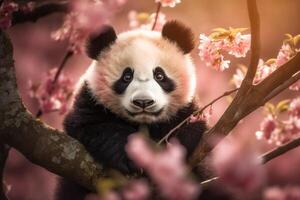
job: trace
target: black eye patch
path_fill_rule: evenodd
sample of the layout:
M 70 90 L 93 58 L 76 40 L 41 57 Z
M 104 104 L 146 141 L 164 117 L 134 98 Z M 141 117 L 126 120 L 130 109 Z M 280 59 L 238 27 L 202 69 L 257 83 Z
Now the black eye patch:
M 156 67 L 153 71 L 153 76 L 156 81 L 161 87 L 165 92 L 169 93 L 175 90 L 176 86 L 174 81 L 167 76 L 164 70 L 160 67 Z
M 131 82 L 133 80 L 133 76 L 134 72 L 131 68 L 127 67 L 128 68 L 125 68 L 123 72 L 121 77 L 113 84 L 113 90 L 118 94 L 123 94 L 128 86 Z

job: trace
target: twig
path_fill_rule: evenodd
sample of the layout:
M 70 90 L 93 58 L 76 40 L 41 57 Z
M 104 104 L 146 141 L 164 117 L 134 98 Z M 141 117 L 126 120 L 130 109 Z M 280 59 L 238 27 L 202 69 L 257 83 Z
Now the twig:
M 222 95 L 213 100 L 208 104 L 204 106 L 204 107 L 199 110 L 196 111 L 191 115 L 178 124 L 178 125 L 168 132 L 158 143 L 159 146 L 163 141 L 164 141 L 168 139 L 172 134 L 173 133 L 178 129 L 185 124 L 190 120 L 191 116 L 199 115 L 207 108 L 212 105 L 216 102 L 222 98 L 231 94 L 239 90 L 239 88 L 237 88 L 232 90 L 224 92 Z
M 264 102 L 267 102 L 272 99 L 272 98 L 276 96 L 288 87 L 293 84 L 297 82 L 300 78 L 300 73 L 299 71 L 296 75 L 292 76 L 293 77 L 289 79 L 275 89 L 271 92 L 265 97 Z
M 49 92 L 49 95 L 51 95 L 54 87 L 58 80 L 60 75 L 68 60 L 72 57 L 73 53 L 73 51 L 68 51 L 66 55 L 64 56 L 63 60 L 58 69 L 56 73 L 52 82 L 52 88 Z M 40 108 L 37 113 L 36 116 L 38 118 L 42 116 L 43 115 L 43 111 L 40 109 L 42 108 Z
M 300 146 L 300 137 L 298 138 L 293 140 L 287 143 L 273 149 L 268 152 L 267 152 L 260 156 L 261 160 L 262 160 L 262 164 L 265 164 L 270 161 L 286 153 L 287 152 Z M 219 177 L 214 177 L 212 178 L 207 180 L 200 183 L 202 187 L 207 187 L 207 185 L 208 185 L 219 179 Z
M 18 11 L 13 14 L 12 21 L 12 25 L 15 25 L 26 22 L 35 22 L 39 19 L 48 15 L 59 12 L 66 12 L 68 9 L 68 2 L 66 1 L 67 2 L 48 3 L 44 3 L 34 8 L 35 9 L 31 12 L 28 12 Z
M 151 30 L 154 30 L 157 23 L 158 18 L 159 14 L 162 4 L 159 2 L 157 6 L 156 14 L 155 15 L 155 19 Z
M 266 153 L 261 156 L 263 164 L 264 164 L 277 157 L 299 146 L 300 146 L 300 137 L 298 138 L 293 140 L 274 149 Z
M 7 200 L 6 196 L 5 185 L 3 185 L 4 183 L 4 169 L 7 157 L 8 157 L 9 149 L 10 148 L 8 148 L 2 143 L 0 143 L 0 199 L 3 200 Z

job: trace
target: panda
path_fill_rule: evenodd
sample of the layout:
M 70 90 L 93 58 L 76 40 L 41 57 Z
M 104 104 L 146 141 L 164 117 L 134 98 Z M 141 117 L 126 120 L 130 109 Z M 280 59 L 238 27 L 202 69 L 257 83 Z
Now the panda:
M 194 47 L 194 37 L 191 29 L 177 21 L 169 21 L 163 27 L 161 32 L 146 30 L 132 30 L 117 35 L 112 26 L 105 26 L 100 33 L 91 37 L 87 43 L 87 54 L 93 61 L 82 78 L 72 108 L 67 115 L 64 121 L 64 129 L 66 133 L 80 142 L 97 162 L 101 163 L 105 167 L 117 170 L 124 174 L 135 173 L 138 169 L 128 157 L 125 150 L 128 136 L 137 133 L 142 129 L 146 129 L 151 139 L 157 141 L 164 137 L 169 131 L 194 112 L 198 108 L 195 100 L 196 82 L 196 70 L 189 54 Z M 206 129 L 205 121 L 197 121 L 183 125 L 172 135 L 186 148 L 187 156 L 191 155 Z M 67 180 L 62 180 L 57 193 L 58 200 L 78 199 L 82 200 L 88 191 Z

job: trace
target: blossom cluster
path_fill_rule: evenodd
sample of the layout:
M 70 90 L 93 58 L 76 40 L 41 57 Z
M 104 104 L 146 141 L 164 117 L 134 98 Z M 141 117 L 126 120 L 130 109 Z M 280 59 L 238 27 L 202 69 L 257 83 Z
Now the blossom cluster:
M 216 174 L 220 177 L 220 181 L 224 183 L 228 189 L 237 194 L 241 194 L 245 195 L 255 191 L 261 186 L 264 181 L 264 172 L 263 167 L 261 164 L 261 160 L 257 151 L 253 144 L 244 139 L 240 140 L 236 139 L 222 141 L 215 149 L 212 156 L 212 165 L 215 170 Z
M 120 7 L 127 2 L 124 0 L 75 0 L 71 2 L 71 10 L 66 16 L 62 26 L 56 31 L 52 34 L 52 38 L 59 41 L 62 40 L 69 40 L 70 46 L 70 50 L 76 53 L 82 53 L 84 45 L 83 45 L 86 40 L 90 35 L 101 31 L 102 26 L 109 20 L 119 7 Z
M 233 28 L 227 29 L 219 28 L 214 30 L 214 32 L 208 36 L 204 34 L 200 34 L 200 38 L 199 53 L 200 59 L 205 62 L 207 66 L 212 67 L 219 71 L 223 71 L 229 67 L 230 61 L 224 59 L 224 55 L 221 53 L 225 52 L 236 57 L 245 57 L 250 48 L 251 38 L 249 34 L 244 35 L 241 33 L 247 29 L 240 29 L 242 28 L 235 29 L 231 29 Z
M 61 74 L 56 82 L 54 84 L 54 78 L 57 71 L 57 68 L 48 71 L 46 76 L 40 84 L 33 84 L 32 81 L 29 81 L 29 93 L 30 97 L 37 99 L 40 108 L 43 113 L 48 113 L 56 111 L 59 111 L 60 114 L 64 114 L 67 110 L 67 104 L 69 99 L 72 95 L 72 91 L 73 89 L 72 85 L 72 80 L 63 74 Z
M 34 9 L 35 3 L 33 2 L 29 2 L 25 4 L 22 4 L 20 5 L 11 0 L 4 0 L 0 8 L 0 29 L 8 29 L 12 24 L 12 19 L 13 13 L 17 11 L 21 11 L 25 13 L 30 12 Z
M 151 30 L 155 22 L 156 14 L 158 13 L 154 13 L 150 14 L 145 12 L 142 12 L 138 13 L 137 11 L 133 10 L 129 12 L 128 17 L 129 21 L 129 25 L 131 29 L 140 29 Z M 162 29 L 163 26 L 166 22 L 166 16 L 164 13 L 160 12 L 159 11 L 157 18 L 156 24 L 155 25 L 154 30 L 158 31 Z
M 300 187 L 298 186 L 287 186 L 283 188 L 277 187 L 271 187 L 265 190 L 263 196 L 263 200 L 296 200 L 300 199 Z
M 138 134 L 130 136 L 126 150 L 129 156 L 137 165 L 145 170 L 150 177 L 150 178 L 158 187 L 160 191 L 164 198 L 172 200 L 176 200 L 178 199 L 185 200 L 194 199 L 199 193 L 199 188 L 195 182 L 187 177 L 188 173 L 187 167 L 185 163 L 185 153 L 184 148 L 180 144 L 175 141 L 167 145 L 166 149 L 160 151 L 156 151 L 150 147 L 145 138 Z
M 265 61 L 262 59 L 259 60 L 259 65 L 258 63 L 256 75 L 254 79 L 254 84 L 257 84 L 263 80 L 267 77 L 282 65 L 286 63 L 288 61 L 293 57 L 300 51 L 297 47 L 297 45 L 300 40 L 300 35 L 298 35 L 294 37 L 288 34 L 288 38 L 284 41 L 278 54 L 276 58 L 277 59 L 272 58 L 267 61 Z M 245 68 L 237 68 L 232 80 L 234 84 L 236 87 L 240 87 L 241 84 L 245 76 L 246 72 Z M 292 90 L 299 90 L 300 88 L 300 81 L 298 81 L 289 88 Z
M 155 0 L 156 3 L 162 3 L 160 4 L 164 7 L 172 7 L 172 8 L 176 6 L 176 4 L 178 4 L 182 1 L 180 0 Z
M 266 106 L 268 113 L 267 117 L 262 121 L 261 125 L 260 130 L 256 132 L 257 139 L 266 139 L 270 143 L 275 143 L 276 145 L 280 145 L 296 138 L 300 137 L 300 97 L 296 98 L 291 101 L 287 100 L 279 102 L 276 106 L 269 103 Z M 284 114 L 287 115 L 284 120 L 280 118 L 280 114 Z

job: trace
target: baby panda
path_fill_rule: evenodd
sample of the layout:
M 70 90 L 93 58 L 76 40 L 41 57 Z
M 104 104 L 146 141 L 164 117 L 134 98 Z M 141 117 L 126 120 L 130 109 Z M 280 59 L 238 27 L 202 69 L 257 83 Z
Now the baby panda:
M 192 31 L 184 25 L 176 21 L 169 21 L 163 27 L 162 32 L 143 30 L 133 30 L 117 35 L 113 28 L 109 26 L 105 26 L 100 34 L 91 37 L 87 43 L 87 54 L 93 61 L 81 79 L 80 86 L 74 101 L 73 107 L 65 118 L 64 125 L 65 132 L 82 143 L 94 159 L 105 167 L 114 169 L 126 174 L 135 173 L 137 169 L 133 162 L 128 158 L 125 149 L 128 137 L 140 131 L 146 129 L 151 139 L 157 141 L 164 137 L 169 131 L 194 112 L 197 108 L 195 101 L 196 79 L 195 67 L 189 55 L 194 46 L 194 37 Z M 192 153 L 206 128 L 205 121 L 198 121 L 183 125 L 172 134 L 186 149 L 188 157 Z M 86 190 L 82 188 L 78 189 L 75 185 L 65 180 L 61 183 L 58 193 L 58 200 L 83 199 Z

